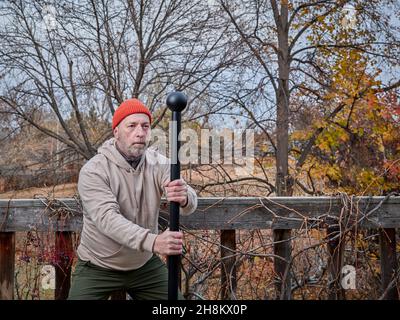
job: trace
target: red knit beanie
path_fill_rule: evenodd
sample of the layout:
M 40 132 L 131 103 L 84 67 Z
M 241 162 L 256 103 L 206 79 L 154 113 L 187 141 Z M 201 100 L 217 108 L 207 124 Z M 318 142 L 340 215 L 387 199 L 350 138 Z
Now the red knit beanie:
M 139 100 L 135 98 L 131 99 L 130 99 L 123 101 L 119 107 L 118 107 L 113 116 L 112 123 L 112 130 L 114 130 L 117 125 L 126 117 L 132 114 L 138 113 L 142 113 L 148 115 L 151 124 L 152 119 L 151 114 L 148 108 Z

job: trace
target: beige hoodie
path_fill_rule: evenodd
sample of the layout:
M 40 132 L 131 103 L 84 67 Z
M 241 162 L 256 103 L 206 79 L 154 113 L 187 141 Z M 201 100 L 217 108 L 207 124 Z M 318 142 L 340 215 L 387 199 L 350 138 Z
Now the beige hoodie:
M 147 149 L 136 169 L 132 168 L 115 147 L 115 139 L 113 138 L 104 143 L 98 150 L 98 154 L 88 161 L 82 168 L 79 175 L 78 188 L 83 207 L 83 228 L 77 253 L 80 259 L 91 262 L 101 267 L 118 270 L 131 270 L 139 268 L 147 262 L 152 255 L 153 244 L 158 233 L 158 222 L 159 210 L 164 183 L 170 180 L 170 166 L 168 158 L 153 150 Z M 195 191 L 189 186 L 188 195 L 188 204 L 179 210 L 181 214 L 186 215 L 191 214 L 197 208 L 197 197 Z

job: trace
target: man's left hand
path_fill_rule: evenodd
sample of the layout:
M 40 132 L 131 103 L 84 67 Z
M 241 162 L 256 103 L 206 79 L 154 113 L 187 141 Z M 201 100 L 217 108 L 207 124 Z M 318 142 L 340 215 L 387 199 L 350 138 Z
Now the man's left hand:
M 188 187 L 186 183 L 183 179 L 179 179 L 168 182 L 164 185 L 167 199 L 168 201 L 172 201 L 177 202 L 179 203 L 181 207 L 183 207 L 187 204 L 188 198 Z

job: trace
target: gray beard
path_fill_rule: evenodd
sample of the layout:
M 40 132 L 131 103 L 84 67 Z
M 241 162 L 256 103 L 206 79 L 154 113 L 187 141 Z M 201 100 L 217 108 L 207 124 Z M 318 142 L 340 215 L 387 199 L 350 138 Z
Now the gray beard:
M 144 148 L 142 150 L 142 154 L 137 156 L 133 155 L 128 155 L 122 151 L 119 147 L 117 143 L 116 142 L 116 147 L 119 152 L 124 158 L 135 170 L 140 161 L 144 153 L 148 146 L 148 144 L 146 144 Z

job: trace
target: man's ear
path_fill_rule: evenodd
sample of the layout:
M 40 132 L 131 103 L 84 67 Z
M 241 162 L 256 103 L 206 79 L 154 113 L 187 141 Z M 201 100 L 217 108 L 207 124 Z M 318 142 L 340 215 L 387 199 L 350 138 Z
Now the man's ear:
M 118 138 L 118 134 L 119 134 L 118 130 L 118 126 L 114 128 L 113 133 L 115 138 Z

